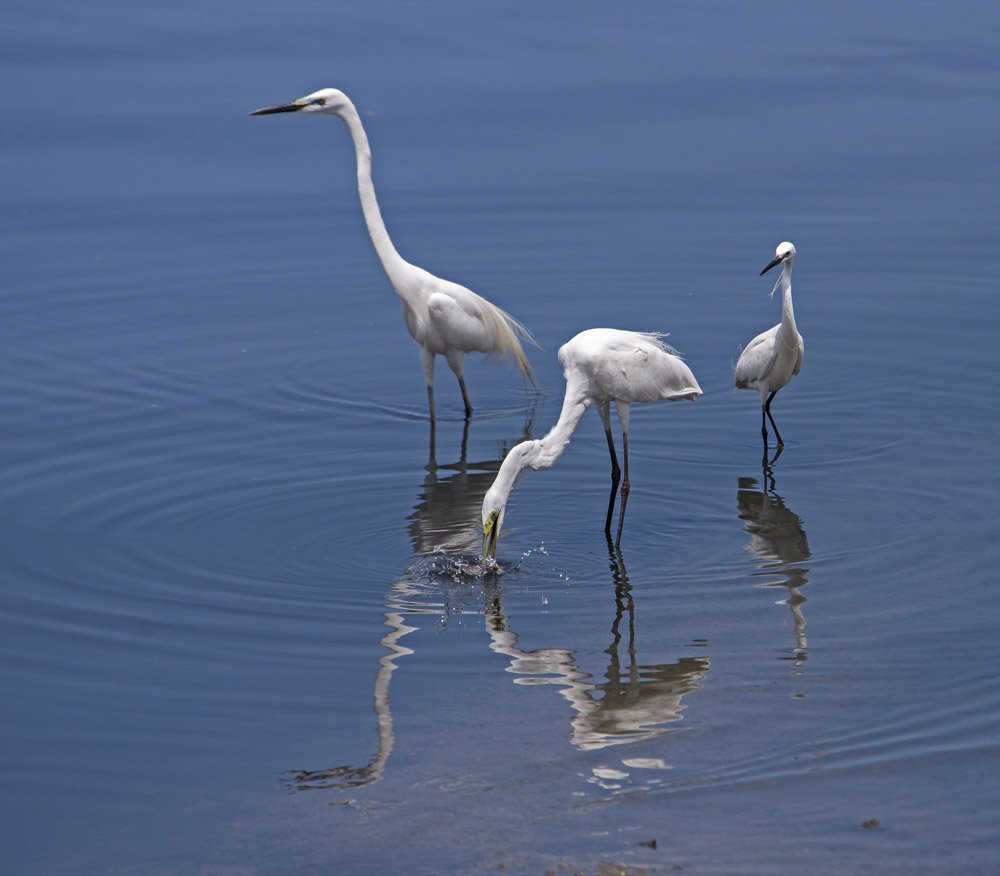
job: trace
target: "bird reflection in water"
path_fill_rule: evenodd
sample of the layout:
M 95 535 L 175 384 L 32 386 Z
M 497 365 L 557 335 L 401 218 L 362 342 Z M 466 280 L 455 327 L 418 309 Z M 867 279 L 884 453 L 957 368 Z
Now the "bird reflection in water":
M 374 710 L 377 718 L 378 744 L 371 760 L 360 766 L 345 766 L 316 770 L 293 770 L 284 774 L 285 783 L 290 791 L 360 788 L 380 780 L 394 744 L 393 719 L 389 695 L 390 682 L 399 658 L 414 652 L 400 641 L 420 627 L 408 625 L 405 619 L 421 615 L 441 616 L 448 611 L 450 588 L 442 593 L 441 581 L 451 583 L 463 579 L 464 560 L 478 551 L 482 537 L 476 515 L 505 455 L 514 444 L 531 436 L 534 409 L 531 408 L 520 437 L 500 444 L 498 458 L 468 463 L 467 455 L 470 421 L 465 419 L 458 461 L 439 465 L 436 456 L 435 426 L 431 425 L 429 457 L 422 489 L 416 506 L 408 518 L 408 530 L 415 554 L 431 561 L 415 564 L 391 585 L 387 594 L 383 623 L 387 630 L 378 642 L 386 650 L 380 659 L 374 687 Z
M 374 710 L 377 718 L 378 744 L 374 755 L 368 763 L 360 766 L 343 766 L 318 770 L 295 770 L 285 773 L 285 783 L 290 791 L 360 788 L 380 780 L 394 744 L 393 718 L 389 697 L 390 678 L 397 667 L 396 659 L 414 652 L 398 641 L 418 628 L 403 622 L 408 612 L 404 604 L 415 595 L 411 584 L 404 579 L 393 583 L 387 598 L 387 608 L 383 622 L 388 629 L 379 642 L 386 651 L 380 659 L 374 687 Z M 422 613 L 429 613 L 424 605 Z
M 436 455 L 435 429 L 432 423 L 429 453 L 422 493 L 409 519 L 408 529 L 414 552 L 417 556 L 427 556 L 444 551 L 451 555 L 478 555 L 482 539 L 482 531 L 478 521 L 484 496 L 493 482 L 504 458 L 513 446 L 531 438 L 534 420 L 534 405 L 529 409 L 521 435 L 515 439 L 502 441 L 498 448 L 498 457 L 472 462 L 467 461 L 467 454 L 470 420 L 465 419 L 459 457 L 456 462 L 439 464 Z
M 682 697 L 702 687 L 701 682 L 710 667 L 709 659 L 687 657 L 670 664 L 642 664 L 638 662 L 635 644 L 635 608 L 632 590 L 621 554 L 608 539 L 614 590 L 615 615 L 611 625 L 612 640 L 606 651 L 609 658 L 603 681 L 594 681 L 593 677 L 579 668 L 575 650 L 559 648 L 543 648 L 530 651 L 522 650 L 503 610 L 501 595 L 496 582 L 486 582 L 486 619 L 491 649 L 510 658 L 508 671 L 516 675 L 515 685 L 558 685 L 560 694 L 569 701 L 575 713 L 571 719 L 571 743 L 581 750 L 591 750 L 646 740 L 679 729 L 663 726 L 682 720 Z
M 757 570 L 753 575 L 769 579 L 762 586 L 787 588 L 789 597 L 781 602 L 789 606 L 794 628 L 795 646 L 792 651 L 796 665 L 803 663 L 808 655 L 803 608 L 807 598 L 800 591 L 808 582 L 808 568 L 801 565 L 811 554 L 801 518 L 786 507 L 784 499 L 776 491 L 775 478 L 770 464 L 765 464 L 762 471 L 763 488 L 755 477 L 743 477 L 738 480 L 737 503 L 739 518 L 745 522 L 744 530 L 751 536 L 746 548 L 757 561 Z

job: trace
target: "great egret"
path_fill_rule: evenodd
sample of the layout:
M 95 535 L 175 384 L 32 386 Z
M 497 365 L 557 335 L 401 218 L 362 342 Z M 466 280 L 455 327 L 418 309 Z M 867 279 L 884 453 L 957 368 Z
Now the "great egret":
M 464 379 L 464 355 L 469 352 L 479 352 L 513 359 L 524 376 L 537 385 L 521 344 L 521 338 L 537 345 L 530 333 L 520 322 L 482 297 L 459 284 L 442 279 L 406 261 L 399 255 L 390 239 L 379 208 L 371 176 L 371 153 L 368 140 L 357 110 L 349 98 L 337 89 L 325 88 L 285 104 L 262 108 L 249 113 L 255 115 L 294 112 L 336 115 L 346 123 L 355 147 L 359 196 L 368 231 L 381 264 L 401 301 L 404 321 L 412 337 L 421 347 L 421 363 L 426 384 L 431 421 L 435 419 L 433 385 L 435 356 L 442 355 L 458 379 L 467 417 L 472 411 Z
M 550 468 L 562 454 L 582 416 L 591 405 L 595 405 L 604 425 L 611 460 L 612 487 L 604 531 L 609 537 L 615 499 L 622 473 L 618 462 L 611 430 L 610 403 L 615 402 L 623 434 L 624 478 L 621 482 L 621 508 L 615 544 L 619 545 L 630 486 L 628 467 L 628 436 L 630 404 L 634 402 L 693 400 L 703 394 L 691 370 L 658 335 L 598 327 L 581 332 L 561 347 L 558 354 L 567 384 L 563 405 L 558 421 L 544 438 L 524 442 L 513 447 L 501 466 L 496 479 L 486 494 L 482 505 L 483 561 L 494 559 L 507 501 L 516 477 L 526 466 L 535 470 Z
M 785 446 L 769 409 L 775 394 L 788 383 L 793 376 L 799 373 L 804 356 L 804 342 L 796 327 L 792 301 L 791 278 L 796 249 L 792 243 L 785 241 L 777 246 L 773 260 L 760 273 L 760 277 L 778 264 L 782 264 L 782 272 L 771 293 L 772 297 L 778 287 L 782 287 L 782 318 L 780 323 L 755 337 L 740 354 L 735 370 L 735 388 L 759 390 L 762 409 L 762 434 L 766 451 L 768 437 L 766 423 L 769 419 L 774 430 L 778 448 Z

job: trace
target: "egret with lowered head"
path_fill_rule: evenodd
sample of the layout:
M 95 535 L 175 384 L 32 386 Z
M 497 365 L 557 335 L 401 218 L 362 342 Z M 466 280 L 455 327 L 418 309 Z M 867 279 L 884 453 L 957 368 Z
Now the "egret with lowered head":
M 295 112 L 338 116 L 347 124 L 355 147 L 359 196 L 367 228 L 377 254 L 390 281 L 401 300 L 404 321 L 412 337 L 421 347 L 421 363 L 425 379 L 431 420 L 435 419 L 433 383 L 435 357 L 442 354 L 458 379 L 467 418 L 472 410 L 464 378 L 464 355 L 469 352 L 478 352 L 513 359 L 523 375 L 536 383 L 520 339 L 536 343 L 527 329 L 514 318 L 479 295 L 456 283 L 442 279 L 404 260 L 397 252 L 386 229 L 376 197 L 371 174 L 371 149 L 359 115 L 350 99 L 338 89 L 325 88 L 288 103 L 254 110 L 251 115 Z
M 507 501 L 517 475 L 526 468 L 549 469 L 562 454 L 581 418 L 588 408 L 595 405 L 604 425 L 610 455 L 612 485 L 604 531 L 609 539 L 616 495 L 621 482 L 621 504 L 615 545 L 619 546 L 630 486 L 628 459 L 628 439 L 630 404 L 662 401 L 693 400 L 703 394 L 694 375 L 676 352 L 662 341 L 660 335 L 604 328 L 582 331 L 559 349 L 558 358 L 564 369 L 566 389 L 559 420 L 543 438 L 524 442 L 513 447 L 504 460 L 494 482 L 484 497 L 482 509 L 483 562 L 494 561 Z M 610 404 L 616 404 L 623 435 L 624 479 L 618 461 L 611 429 Z
M 772 297 L 780 285 L 782 292 L 782 322 L 752 339 L 739 356 L 735 370 L 735 388 L 740 389 L 759 390 L 762 409 L 762 434 L 766 453 L 768 437 L 767 420 L 771 422 L 779 449 L 784 445 L 770 410 L 772 399 L 800 370 L 804 354 L 804 340 L 797 330 L 792 301 L 791 278 L 796 249 L 792 243 L 785 241 L 777 246 L 773 260 L 760 272 L 761 276 L 777 265 L 782 265 L 782 271 L 771 293 Z

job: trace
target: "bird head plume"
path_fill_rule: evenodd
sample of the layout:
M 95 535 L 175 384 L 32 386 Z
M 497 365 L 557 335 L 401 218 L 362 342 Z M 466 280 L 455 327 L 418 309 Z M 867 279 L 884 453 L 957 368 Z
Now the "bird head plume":
M 789 270 L 796 254 L 795 246 L 791 242 L 785 241 L 779 244 L 776 249 L 774 258 L 760 271 L 760 277 L 779 264 L 788 264 Z M 770 297 L 772 298 L 784 279 L 785 271 L 783 270 L 771 290 Z

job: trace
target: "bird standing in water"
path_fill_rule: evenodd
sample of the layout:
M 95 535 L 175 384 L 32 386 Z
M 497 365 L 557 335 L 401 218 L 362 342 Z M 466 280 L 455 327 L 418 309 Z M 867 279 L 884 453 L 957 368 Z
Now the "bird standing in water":
M 630 485 L 628 463 L 628 439 L 630 404 L 634 402 L 693 400 L 702 394 L 694 375 L 673 349 L 663 342 L 659 335 L 605 328 L 582 331 L 559 349 L 558 358 L 564 369 L 566 389 L 559 420 L 543 438 L 523 442 L 513 447 L 504 460 L 494 482 L 486 494 L 482 506 L 483 562 L 494 560 L 507 501 L 517 475 L 526 468 L 549 469 L 562 454 L 581 418 L 588 408 L 595 405 L 604 425 L 611 461 L 612 486 L 604 531 L 609 537 L 616 495 L 621 482 L 621 506 L 615 545 L 620 543 Z M 624 480 L 618 462 L 611 430 L 610 406 L 615 402 L 623 434 Z
M 755 337 L 740 354 L 735 370 L 735 389 L 759 390 L 762 409 L 762 435 L 766 452 L 768 438 L 767 419 L 771 422 L 779 450 L 784 444 L 770 410 L 772 399 L 800 370 L 804 354 L 804 342 L 796 327 L 792 301 L 791 278 L 796 249 L 791 242 L 779 243 L 772 261 L 760 272 L 761 276 L 777 265 L 782 264 L 781 274 L 772 291 L 772 296 L 780 285 L 782 292 L 782 318 L 780 323 Z
M 412 337 L 421 347 L 421 363 L 426 384 L 431 422 L 435 419 L 433 383 L 435 355 L 443 355 L 459 381 L 467 418 L 473 410 L 464 381 L 464 354 L 478 352 L 513 359 L 523 375 L 536 384 L 520 340 L 536 343 L 527 329 L 513 317 L 472 291 L 456 283 L 442 279 L 404 260 L 395 249 L 382 218 L 371 177 L 371 151 L 359 114 L 350 99 L 338 89 L 325 88 L 288 103 L 254 110 L 251 115 L 293 112 L 334 115 L 346 122 L 355 147 L 359 196 L 364 217 L 375 250 L 390 281 L 401 300 L 404 321 Z

